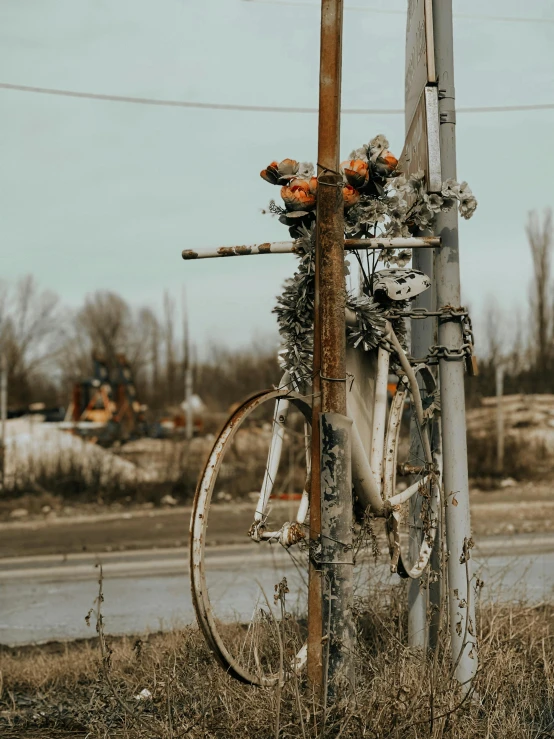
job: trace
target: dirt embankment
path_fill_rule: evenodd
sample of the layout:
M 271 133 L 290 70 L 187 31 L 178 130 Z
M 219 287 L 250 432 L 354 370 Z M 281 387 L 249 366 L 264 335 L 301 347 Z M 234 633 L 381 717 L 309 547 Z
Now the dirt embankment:
M 481 480 L 483 484 L 497 485 L 502 477 L 511 477 L 521 481 L 529 480 L 540 481 L 551 477 L 554 472 L 554 395 L 511 395 L 502 397 L 499 405 L 495 397 L 482 398 L 480 407 L 467 411 L 468 460 L 470 477 Z M 499 409 L 503 421 L 504 431 L 504 462 L 502 472 L 497 469 L 497 426 Z
M 184 546 L 188 543 L 191 498 L 198 475 L 213 444 L 213 437 L 195 438 L 190 444 L 156 439 L 141 439 L 110 450 L 100 449 L 48 424 L 32 424 L 24 419 L 8 423 L 8 478 L 16 486 L 11 496 L 9 489 L 0 500 L 0 557 Z M 505 476 L 500 478 L 496 472 L 496 399 L 484 399 L 482 407 L 468 412 L 469 469 L 480 469 L 483 475 L 471 489 L 472 523 L 476 536 L 521 533 L 546 533 L 554 531 L 554 498 L 551 487 L 537 478 L 538 470 L 547 481 L 554 472 L 554 396 L 505 396 L 502 401 L 507 433 Z M 251 522 L 253 511 L 252 503 L 219 504 L 211 525 L 222 542 L 241 541 Z M 264 458 L 269 440 L 267 428 L 242 429 L 237 436 L 237 453 Z M 517 481 L 527 474 L 535 479 L 529 482 Z
M 33 516 L 31 520 L 0 523 L 0 557 L 116 551 L 132 549 L 178 547 L 187 546 L 191 508 L 187 506 L 171 506 L 156 508 L 148 506 L 130 507 L 108 511 L 102 506 L 72 509 L 69 513 L 53 518 L 49 514 Z M 502 534 L 554 532 L 554 498 L 550 485 L 514 484 L 498 490 L 485 492 L 477 489 L 471 491 L 472 524 L 475 535 L 479 537 Z M 242 542 L 253 519 L 254 504 L 250 502 L 218 504 L 214 509 L 210 523 L 211 538 L 223 544 Z M 284 507 L 290 511 L 290 503 Z

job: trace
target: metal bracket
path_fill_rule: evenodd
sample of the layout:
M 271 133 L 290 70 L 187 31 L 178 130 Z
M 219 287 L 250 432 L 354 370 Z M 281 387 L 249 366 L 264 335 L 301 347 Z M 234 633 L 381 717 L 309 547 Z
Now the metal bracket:
M 447 99 L 448 98 L 455 99 L 455 90 L 454 86 L 450 85 L 440 85 L 439 83 L 438 90 L 438 96 L 439 100 Z
M 451 90 L 447 88 L 439 91 L 439 115 L 440 123 L 456 123 L 455 101 L 453 93 L 454 91 L 452 87 Z M 451 92 L 453 94 L 447 94 Z M 441 97 L 441 92 L 443 93 Z
M 456 124 L 456 114 L 455 110 L 451 110 L 447 111 L 440 111 L 440 124 L 447 123 L 451 123 Z

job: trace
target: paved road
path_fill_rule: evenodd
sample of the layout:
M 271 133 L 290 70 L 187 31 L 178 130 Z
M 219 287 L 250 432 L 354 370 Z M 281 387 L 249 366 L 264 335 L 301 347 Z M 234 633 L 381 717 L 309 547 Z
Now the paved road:
M 186 625 L 194 620 L 189 585 L 187 551 L 183 548 L 93 554 L 79 554 L 5 558 L 0 563 L 0 643 L 10 645 L 87 637 L 95 635 L 94 626 L 86 627 L 85 616 L 94 603 L 98 590 L 98 563 L 102 564 L 104 576 L 104 617 L 107 634 L 134 634 Z M 475 551 L 475 559 L 485 583 L 483 598 L 516 599 L 525 596 L 535 601 L 549 598 L 554 587 L 554 535 L 519 535 L 510 537 L 491 537 L 481 541 Z M 220 602 L 240 614 L 242 596 L 247 604 L 248 589 L 255 580 L 266 583 L 271 594 L 275 568 L 275 547 L 271 552 L 261 547 L 252 552 L 252 546 L 220 546 L 208 552 L 210 571 L 217 574 L 225 585 L 219 592 Z M 373 568 L 377 577 L 393 582 L 384 564 Z M 247 568 L 237 575 L 247 553 Z M 290 566 L 290 576 L 294 578 L 294 568 Z

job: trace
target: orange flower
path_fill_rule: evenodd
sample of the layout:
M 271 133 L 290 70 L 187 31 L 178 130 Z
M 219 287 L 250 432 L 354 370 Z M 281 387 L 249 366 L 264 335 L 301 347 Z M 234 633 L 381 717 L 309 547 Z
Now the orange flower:
M 260 176 L 265 180 L 271 184 L 277 184 L 279 179 L 279 173 L 278 169 L 279 165 L 277 161 L 272 161 L 268 167 L 260 172 Z
M 357 189 L 363 188 L 367 183 L 369 179 L 369 171 L 367 162 L 360 160 L 349 160 L 351 161 L 346 161 L 341 164 L 341 168 L 345 174 L 348 184 Z
M 271 184 L 282 184 L 283 182 L 287 182 L 294 178 L 298 171 L 299 165 L 296 160 L 289 159 L 285 159 L 278 163 L 275 161 L 271 163 L 268 167 L 261 172 L 260 176 L 265 180 Z
M 278 164 L 278 169 L 281 176 L 294 176 L 298 172 L 299 164 L 296 160 L 286 158 Z
M 360 194 L 355 188 L 348 184 L 343 187 L 343 198 L 345 210 L 357 204 L 360 198 Z
M 318 185 L 318 181 L 317 177 L 313 176 L 310 180 L 309 184 L 309 188 L 312 195 L 315 196 L 317 192 Z
M 307 181 L 300 178 L 295 178 L 291 180 L 288 186 L 292 189 L 295 188 L 301 188 L 304 192 L 309 193 L 310 191 L 310 183 Z
M 389 172 L 393 172 L 396 168 L 398 164 L 398 160 L 394 156 L 389 150 L 384 150 L 381 154 L 378 160 L 380 164 L 382 161 L 386 166 Z
M 304 180 L 297 179 L 293 179 L 289 186 L 283 186 L 281 190 L 281 196 L 288 211 L 299 211 L 310 210 L 314 208 L 316 203 L 315 197 L 310 191 L 310 183 Z

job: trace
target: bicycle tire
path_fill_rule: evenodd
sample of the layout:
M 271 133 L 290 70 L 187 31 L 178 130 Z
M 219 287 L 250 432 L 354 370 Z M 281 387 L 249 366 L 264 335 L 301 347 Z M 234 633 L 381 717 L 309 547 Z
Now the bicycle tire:
M 231 676 L 244 683 L 268 687 L 277 685 L 283 678 L 283 673 L 264 675 L 245 668 L 228 648 L 214 615 L 206 580 L 204 548 L 214 487 L 226 449 L 230 444 L 239 428 L 252 412 L 264 403 L 285 399 L 294 404 L 301 412 L 307 421 L 311 423 L 311 407 L 304 398 L 296 393 L 277 389 L 261 391 L 251 396 L 237 407 L 228 419 L 216 439 L 201 476 L 196 490 L 190 524 L 190 573 L 192 600 L 199 626 L 209 646 L 220 664 Z M 287 667 L 286 673 L 298 672 L 304 667 L 306 659 L 306 647 L 304 644 Z

